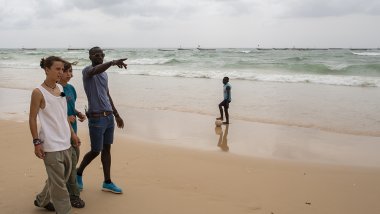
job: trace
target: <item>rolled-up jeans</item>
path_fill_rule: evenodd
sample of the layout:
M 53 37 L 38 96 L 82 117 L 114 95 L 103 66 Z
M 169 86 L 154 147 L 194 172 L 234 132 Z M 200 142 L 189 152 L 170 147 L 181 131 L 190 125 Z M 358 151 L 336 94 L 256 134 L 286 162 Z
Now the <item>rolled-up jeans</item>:
M 113 114 L 111 114 L 107 116 L 95 117 L 89 117 L 88 120 L 91 144 L 91 151 L 97 152 L 101 152 L 103 149 L 103 145 L 106 144 L 111 144 L 113 143 L 115 124 L 114 118 Z

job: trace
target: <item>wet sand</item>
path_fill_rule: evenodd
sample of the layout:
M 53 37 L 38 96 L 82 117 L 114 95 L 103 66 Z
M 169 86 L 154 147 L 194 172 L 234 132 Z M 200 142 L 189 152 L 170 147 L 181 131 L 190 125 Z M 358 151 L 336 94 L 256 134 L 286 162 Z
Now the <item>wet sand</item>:
M 231 118 L 231 124 L 227 127 L 216 128 L 214 124 L 215 116 L 186 112 L 178 112 L 167 110 L 156 110 L 131 107 L 118 108 L 121 115 L 126 122 L 126 129 L 117 131 L 118 135 L 132 137 L 147 142 L 155 143 L 204 151 L 219 152 L 227 152 L 231 154 L 257 158 L 274 159 L 292 161 L 352 166 L 375 167 L 380 166 L 380 158 L 377 151 L 380 151 L 379 137 L 343 133 L 320 130 L 314 127 L 307 128 L 294 126 L 253 122 Z M 28 121 L 30 90 L 24 90 L 0 88 L 0 120 Z M 87 130 L 87 124 L 78 124 L 81 129 Z M 78 103 L 78 110 L 84 106 L 83 101 Z M 224 141 L 221 145 L 220 139 Z

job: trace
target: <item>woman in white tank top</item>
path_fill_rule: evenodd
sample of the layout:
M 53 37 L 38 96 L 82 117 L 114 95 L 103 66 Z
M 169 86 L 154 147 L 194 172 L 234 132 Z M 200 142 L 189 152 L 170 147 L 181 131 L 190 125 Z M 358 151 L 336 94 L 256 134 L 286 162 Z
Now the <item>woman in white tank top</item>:
M 79 145 L 80 141 L 72 129 L 67 118 L 67 106 L 66 99 L 61 86 L 57 84 L 62 74 L 65 61 L 58 57 L 52 56 L 41 60 L 41 68 L 45 69 L 46 78 L 40 86 L 33 90 L 31 98 L 29 121 L 30 130 L 33 138 L 34 150 L 36 156 L 44 161 L 48 178 L 45 186 L 41 193 L 37 195 L 34 202 L 35 206 L 44 208 L 52 211 L 54 210 L 58 213 L 67 214 L 71 213 L 71 207 L 69 195 L 66 187 L 66 183 L 71 171 L 71 149 L 70 136 L 73 141 L 74 145 Z M 40 128 L 38 133 L 37 120 L 37 115 L 39 119 Z

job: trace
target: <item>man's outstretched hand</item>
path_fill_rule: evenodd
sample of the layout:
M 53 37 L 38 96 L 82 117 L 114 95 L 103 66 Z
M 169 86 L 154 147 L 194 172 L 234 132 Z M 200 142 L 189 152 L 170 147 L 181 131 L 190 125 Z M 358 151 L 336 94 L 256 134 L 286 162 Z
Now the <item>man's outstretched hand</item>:
M 121 68 L 125 67 L 123 68 L 127 69 L 127 64 L 123 62 L 129 58 L 121 58 L 123 59 L 114 60 L 112 61 L 112 65 L 116 65 L 120 68 Z

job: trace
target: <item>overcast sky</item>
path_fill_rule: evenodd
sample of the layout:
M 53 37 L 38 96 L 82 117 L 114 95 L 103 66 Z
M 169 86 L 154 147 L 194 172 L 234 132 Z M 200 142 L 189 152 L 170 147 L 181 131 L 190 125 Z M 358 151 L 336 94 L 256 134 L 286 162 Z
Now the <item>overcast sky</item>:
M 380 47 L 380 0 L 0 0 L 0 48 L 47 48 L 88 47 L 97 46 L 114 48 L 118 47 L 135 48 L 160 48 L 195 47 L 199 44 L 203 47 L 221 47 L 254 48 L 259 46 L 268 48 L 277 47 L 343 47 L 347 48 Z

